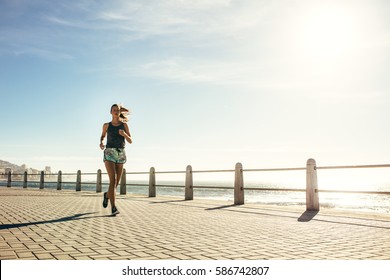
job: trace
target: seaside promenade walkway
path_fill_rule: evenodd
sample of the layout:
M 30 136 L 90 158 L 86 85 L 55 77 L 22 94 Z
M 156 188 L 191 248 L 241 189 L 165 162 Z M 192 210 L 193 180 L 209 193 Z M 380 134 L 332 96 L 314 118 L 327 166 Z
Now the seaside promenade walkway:
M 294 259 L 340 259 L 344 260 L 359 259 L 369 259 L 390 260 L 390 214 L 359 213 L 328 209 L 323 209 L 319 212 L 306 212 L 304 207 L 266 206 L 255 204 L 249 204 L 234 206 L 231 202 L 196 199 L 191 201 L 185 201 L 180 198 L 164 197 L 151 198 L 131 195 L 117 196 L 117 205 L 121 213 L 115 217 L 111 217 L 109 208 L 102 209 L 102 194 L 83 191 L 79 192 L 63 190 L 44 190 L 0 187 L 0 259 L 26 259 L 93 260 L 97 259 L 186 260 L 242 260 L 275 259 L 279 260 Z

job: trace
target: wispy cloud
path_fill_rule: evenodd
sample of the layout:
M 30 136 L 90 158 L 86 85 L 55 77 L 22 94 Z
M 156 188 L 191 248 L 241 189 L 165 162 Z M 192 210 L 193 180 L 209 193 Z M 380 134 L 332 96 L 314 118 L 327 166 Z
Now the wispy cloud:
M 58 6 L 45 1 L 29 5 L 24 8 L 24 15 L 34 4 L 39 12 L 36 17 L 29 19 L 29 27 L 25 22 L 23 28 L 13 28 L 6 31 L 0 30 L 2 37 L 8 40 L 0 39 L 6 45 L 17 55 L 29 54 L 48 59 L 71 59 L 83 55 L 94 61 L 85 68 L 123 76 L 145 77 L 168 82 L 192 83 L 197 82 L 239 86 L 256 89 L 302 89 L 322 86 L 325 81 L 328 86 L 341 80 L 361 80 L 365 72 L 359 69 L 369 68 L 357 65 L 357 55 L 342 68 L 339 62 L 331 61 L 325 66 L 305 61 L 304 53 L 297 53 L 294 49 L 294 22 L 289 22 L 299 17 L 298 8 L 293 8 L 294 16 L 284 21 L 291 13 L 282 4 L 268 1 L 241 1 L 219 0 L 183 1 L 165 0 L 148 2 L 142 1 L 111 1 L 107 3 L 83 0 L 76 3 L 72 1 L 64 1 Z M 371 50 L 375 46 L 385 48 L 389 45 L 389 32 L 384 28 L 371 37 L 370 43 L 361 46 Z M 349 71 L 349 79 L 342 74 Z M 99 63 L 100 57 L 104 57 L 104 62 Z M 39 7 L 40 3 L 48 8 Z
M 94 2 L 84 1 L 84 5 L 74 7 L 64 4 L 67 8 L 62 11 L 48 11 L 43 18 L 51 23 L 66 26 L 70 26 L 95 30 L 105 30 L 110 29 L 115 32 L 128 31 L 132 31 L 144 37 L 165 35 L 173 34 L 185 37 L 199 36 L 203 38 L 204 35 L 232 36 L 245 29 L 252 28 L 262 21 L 267 8 L 263 1 L 246 1 L 240 4 L 229 0 L 209 1 L 180 1 L 164 0 L 151 3 L 145 3 L 145 1 L 120 1 L 110 2 L 110 5 L 96 5 Z
M 70 20 L 57 17 L 52 15 L 47 15 L 49 16 L 45 16 L 42 18 L 50 23 L 64 26 L 80 28 L 84 26 L 83 25 L 81 21 Z
M 290 90 L 299 90 L 318 87 L 318 82 L 311 80 L 295 79 L 296 76 L 288 77 L 289 71 L 279 71 L 279 74 L 275 76 L 273 72 L 268 70 L 271 68 L 276 68 L 267 62 L 259 63 L 255 61 L 241 61 L 237 59 L 221 60 L 210 58 L 202 60 L 188 57 L 172 57 L 162 60 L 152 61 L 135 65 L 116 68 L 110 68 L 109 72 L 122 76 L 146 77 L 159 80 L 168 83 L 196 83 L 200 82 L 217 85 L 232 86 L 247 90 L 275 90 L 279 91 Z M 108 72 L 108 69 L 103 70 Z
M 75 56 L 88 47 L 92 51 L 109 49 L 112 44 L 125 51 L 133 41 L 146 41 L 153 50 L 161 49 L 171 53 L 177 51 L 190 53 L 194 50 L 206 54 L 212 48 L 213 52 L 222 50 L 222 48 L 231 49 L 237 42 L 242 34 L 258 26 L 267 10 L 263 1 L 243 1 L 246 3 L 239 3 L 228 0 L 206 1 L 178 1 L 166 0 L 146 3 L 142 1 L 117 1 L 107 4 L 88 1 L 78 1 L 77 3 L 65 1 L 58 5 L 54 5 L 47 1 L 35 2 L 24 6 L 23 13 L 16 14 L 12 20 L 17 27 L 1 31 L 3 38 L 8 38 L 6 43 L 9 47 L 20 46 L 46 50 L 55 54 L 60 48 L 63 53 L 74 52 Z M 24 15 L 29 14 L 29 9 L 40 11 L 25 19 Z M 187 74 L 185 75 L 191 79 L 199 75 Z M 154 44 L 149 44 L 152 39 Z
M 67 53 L 59 52 L 54 51 L 56 50 L 48 50 L 36 48 L 30 47 L 32 48 L 19 48 L 14 50 L 13 53 L 17 56 L 28 55 L 40 57 L 47 60 L 57 61 L 62 60 L 69 60 L 74 58 L 73 56 Z

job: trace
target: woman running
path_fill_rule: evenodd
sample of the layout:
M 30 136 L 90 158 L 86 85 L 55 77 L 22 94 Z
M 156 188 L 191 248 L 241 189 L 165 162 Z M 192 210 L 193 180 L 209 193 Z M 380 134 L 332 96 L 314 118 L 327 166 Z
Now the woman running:
M 105 209 L 108 205 L 108 200 L 110 200 L 112 215 L 120 214 L 115 204 L 116 190 L 119 183 L 123 169 L 123 165 L 126 161 L 125 146 L 125 139 L 130 145 L 132 141 L 128 126 L 126 123 L 128 120 L 127 116 L 129 112 L 129 110 L 115 103 L 111 108 L 112 121 L 103 125 L 103 129 L 100 141 L 100 147 L 104 152 L 104 162 L 110 180 L 108 191 L 103 194 L 103 206 Z M 107 134 L 107 141 L 106 146 L 102 143 L 105 138 Z

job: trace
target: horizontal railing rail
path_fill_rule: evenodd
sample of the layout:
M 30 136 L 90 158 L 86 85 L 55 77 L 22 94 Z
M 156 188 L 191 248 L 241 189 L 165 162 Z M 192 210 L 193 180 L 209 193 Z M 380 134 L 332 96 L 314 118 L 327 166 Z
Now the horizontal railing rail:
M 194 173 L 216 173 L 231 172 L 235 172 L 235 170 L 197 170 L 199 171 L 194 170 L 194 171 L 191 172 Z
M 244 204 L 244 190 L 259 191 L 298 192 L 306 192 L 306 204 L 307 210 L 319 210 L 318 192 L 335 193 L 369 194 L 384 195 L 390 195 L 390 191 L 376 191 L 332 190 L 319 190 L 317 180 L 317 170 L 336 169 L 378 168 L 390 168 L 390 164 L 360 165 L 320 166 L 316 166 L 315 160 L 309 159 L 306 167 L 267 168 L 243 169 L 241 163 L 237 163 L 235 169 L 209 170 L 192 170 L 192 166 L 187 166 L 187 170 L 169 171 L 157 171 L 152 167 L 150 171 L 126 172 L 125 168 L 120 181 L 120 194 L 126 194 L 126 186 L 140 186 L 149 187 L 149 197 L 156 197 L 156 187 L 177 188 L 185 188 L 185 200 L 193 200 L 193 189 L 212 189 L 233 190 L 235 204 Z M 82 173 L 80 170 L 76 173 L 62 173 L 62 172 L 46 174 L 42 171 L 40 174 L 16 173 L 9 172 L 4 174 L 0 174 L 0 178 L 5 176 L 7 180 L 7 186 L 11 187 L 12 182 L 22 182 L 25 189 L 28 183 L 39 183 L 41 189 L 44 189 L 45 183 L 57 184 L 57 190 L 61 190 L 63 184 L 76 184 L 76 191 L 81 191 L 81 185 L 96 185 L 96 192 L 102 192 L 102 185 L 109 185 L 109 182 L 102 182 L 102 175 L 109 175 L 99 170 L 96 172 L 90 172 Z M 243 172 L 280 172 L 283 171 L 306 171 L 306 188 L 287 188 L 265 187 L 244 187 L 243 176 Z M 219 186 L 193 185 L 193 174 L 204 173 L 221 173 L 223 172 L 235 172 L 234 186 L 230 187 L 226 186 Z M 185 180 L 185 184 L 156 184 L 156 174 L 186 174 Z M 149 183 L 128 183 L 126 180 L 126 175 L 149 175 Z M 82 181 L 81 176 L 97 176 L 95 181 Z M 62 180 L 63 176 L 76 176 L 76 181 Z M 29 177 L 36 178 L 40 179 L 36 181 L 27 180 Z M 48 178 L 57 178 L 56 181 L 47 181 Z
M 333 190 L 329 189 L 331 190 L 320 190 L 320 192 L 335 193 L 346 193 L 363 194 L 371 194 L 386 195 L 390 195 L 390 192 L 384 191 L 362 191 L 344 190 Z
M 201 185 L 203 186 L 193 186 L 194 189 L 219 189 L 230 190 L 234 190 L 234 187 L 217 186 L 207 186 Z M 244 189 L 247 190 L 247 188 Z
M 296 168 L 273 168 L 255 169 L 243 169 L 243 171 L 248 172 L 262 172 L 279 171 L 295 171 L 306 170 L 306 167 L 298 167 Z
M 185 186 L 183 185 L 166 184 L 157 184 L 154 186 L 158 187 L 162 187 L 175 188 L 182 188 Z
M 245 187 L 245 190 L 249 190 L 266 191 L 278 191 L 295 192 L 303 192 L 307 190 L 300 188 L 275 188 L 261 187 L 255 188 L 257 187 Z
M 366 168 L 389 168 L 390 166 L 390 164 L 379 164 L 375 165 L 355 165 L 337 166 L 322 166 L 316 167 L 317 170 L 324 169 L 349 169 Z

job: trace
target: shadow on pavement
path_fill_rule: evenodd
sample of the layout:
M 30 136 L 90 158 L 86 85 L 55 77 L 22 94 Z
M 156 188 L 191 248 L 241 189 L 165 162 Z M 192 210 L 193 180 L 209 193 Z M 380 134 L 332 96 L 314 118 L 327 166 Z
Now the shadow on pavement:
M 238 206 L 234 204 L 230 205 L 228 205 L 220 206 L 212 208 L 208 208 L 204 210 L 210 211 L 208 210 L 218 210 L 228 208 Z
M 77 214 L 70 216 L 56 219 L 43 221 L 31 222 L 12 224 L 4 224 L 0 225 L 0 230 L 7 229 L 24 227 L 33 225 L 48 224 L 54 223 L 71 221 L 78 220 L 94 218 L 103 217 L 110 217 L 111 215 L 84 217 L 84 216 L 92 214 L 94 214 L 97 212 L 92 212 L 90 213 L 83 213 Z
M 320 211 L 314 211 L 306 210 L 298 219 L 299 222 L 308 222 L 312 220 L 319 212 Z
M 187 201 L 183 199 L 178 199 L 178 200 L 162 201 L 153 201 L 149 203 L 152 204 L 162 204 L 166 203 L 170 204 L 169 203 L 179 202 L 183 202 Z

